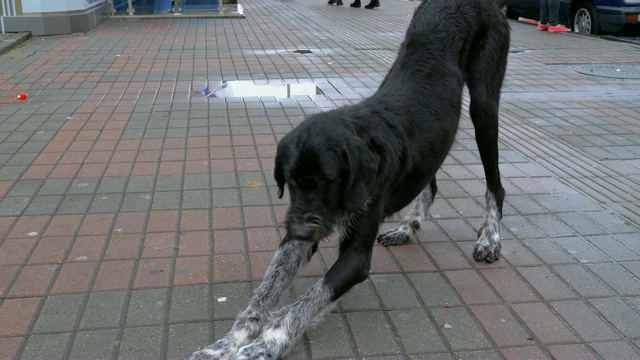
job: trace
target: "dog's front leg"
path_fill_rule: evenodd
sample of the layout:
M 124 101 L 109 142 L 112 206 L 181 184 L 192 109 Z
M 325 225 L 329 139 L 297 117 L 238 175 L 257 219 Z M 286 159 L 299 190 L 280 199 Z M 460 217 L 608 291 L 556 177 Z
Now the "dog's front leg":
M 366 279 L 369 273 L 373 246 L 379 223 L 374 219 L 369 219 L 370 223 L 366 225 L 361 222 L 346 230 L 346 235 L 341 241 L 340 253 L 338 259 L 324 277 L 320 280 L 304 295 L 287 307 L 267 324 L 258 338 L 251 343 L 241 348 L 231 360 L 272 360 L 281 359 L 304 333 L 307 329 L 322 320 L 323 316 L 331 311 L 336 300 L 352 287 Z
M 247 308 L 237 318 L 232 328 L 227 335 L 206 348 L 196 352 L 191 356 L 190 360 L 216 360 L 227 359 L 237 352 L 239 348 L 249 343 L 260 333 L 263 321 L 268 317 L 269 313 L 278 303 L 283 293 L 289 288 L 299 269 L 308 262 L 313 254 L 317 249 L 317 244 L 311 242 L 294 240 L 287 234 L 276 251 L 262 282 L 255 291 Z

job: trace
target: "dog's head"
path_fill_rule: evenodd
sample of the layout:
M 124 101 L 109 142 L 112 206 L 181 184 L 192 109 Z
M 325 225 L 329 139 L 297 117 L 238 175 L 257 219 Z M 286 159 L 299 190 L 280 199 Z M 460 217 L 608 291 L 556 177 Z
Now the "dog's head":
M 365 206 L 375 182 L 378 163 L 378 159 L 362 139 L 341 126 L 321 125 L 314 121 L 308 120 L 282 139 L 278 145 L 275 163 L 274 176 L 279 189 L 279 198 L 283 196 L 285 183 L 289 189 L 290 203 L 287 214 L 287 229 L 294 239 L 317 241 L 330 234 L 336 221 L 347 212 L 356 212 Z

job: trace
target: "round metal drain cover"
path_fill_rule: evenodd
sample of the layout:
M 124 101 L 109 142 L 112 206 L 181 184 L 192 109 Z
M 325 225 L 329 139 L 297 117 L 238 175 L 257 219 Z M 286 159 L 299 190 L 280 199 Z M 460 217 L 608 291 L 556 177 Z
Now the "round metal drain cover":
M 575 68 L 575 71 L 582 74 L 611 78 L 628 79 L 640 79 L 640 65 L 626 65 L 604 64 L 595 64 L 593 65 L 583 65 Z

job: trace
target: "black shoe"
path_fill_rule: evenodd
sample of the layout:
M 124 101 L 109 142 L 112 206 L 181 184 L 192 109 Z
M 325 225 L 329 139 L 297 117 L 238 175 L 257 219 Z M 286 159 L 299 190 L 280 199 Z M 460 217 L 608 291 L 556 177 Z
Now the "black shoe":
M 358 0 L 354 1 L 354 2 L 350 4 L 350 6 L 356 8 L 360 8 L 361 6 L 360 0 Z
M 380 6 L 380 4 L 379 0 L 371 0 L 369 4 L 365 6 L 365 9 L 372 9 Z
M 336 0 L 329 0 L 328 3 L 330 5 L 332 5 L 336 3 Z
M 343 1 L 341 0 L 337 0 L 337 4 L 335 5 L 339 6 L 343 5 Z

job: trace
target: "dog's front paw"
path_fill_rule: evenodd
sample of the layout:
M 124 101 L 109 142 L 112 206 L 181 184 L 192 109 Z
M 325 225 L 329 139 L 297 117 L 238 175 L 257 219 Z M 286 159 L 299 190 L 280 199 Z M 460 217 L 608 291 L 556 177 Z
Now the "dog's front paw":
M 407 225 L 401 225 L 397 227 L 378 235 L 377 240 L 381 245 L 386 246 L 390 246 L 401 245 L 410 241 L 412 237 L 415 233 L 420 227 L 420 221 L 415 220 L 411 226 Z
M 276 360 L 277 358 L 269 348 L 265 342 L 260 341 L 256 341 L 252 343 L 242 347 L 237 354 L 233 356 L 230 360 Z
M 200 350 L 193 353 L 189 359 L 190 360 L 222 360 L 227 359 L 238 351 L 238 345 L 233 341 L 231 341 L 226 338 L 222 338 L 206 348 Z
M 501 245 L 498 230 L 488 230 L 488 227 L 482 227 L 478 232 L 479 237 L 473 251 L 473 258 L 477 261 L 484 261 L 491 263 L 499 259 L 500 257 Z

